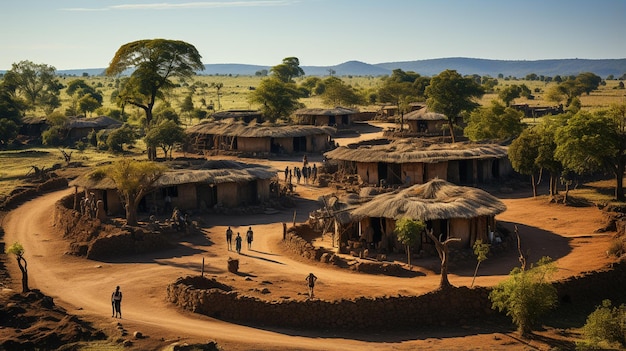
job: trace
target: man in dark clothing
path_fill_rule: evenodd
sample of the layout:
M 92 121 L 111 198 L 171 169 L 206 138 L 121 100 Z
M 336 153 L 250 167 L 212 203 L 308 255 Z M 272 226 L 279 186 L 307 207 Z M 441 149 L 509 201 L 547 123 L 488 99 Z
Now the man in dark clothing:
M 111 297 L 114 313 L 115 314 L 111 316 L 118 318 L 116 317 L 122 318 L 121 308 L 122 294 L 122 293 L 119 286 L 117 286 L 115 291 L 113 292 Z
M 232 240 L 233 232 L 230 225 L 226 231 L 226 238 L 229 252 L 230 251 L 232 250 Z

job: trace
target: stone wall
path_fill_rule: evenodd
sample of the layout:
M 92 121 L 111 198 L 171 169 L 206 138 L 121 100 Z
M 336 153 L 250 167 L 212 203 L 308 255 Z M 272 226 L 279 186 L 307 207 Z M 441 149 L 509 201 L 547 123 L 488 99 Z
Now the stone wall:
M 478 323 L 486 317 L 502 318 L 500 314 L 491 309 L 491 304 L 488 298 L 489 289 L 484 288 L 472 288 L 462 287 L 439 290 L 419 296 L 371 297 L 362 297 L 352 300 L 327 301 L 317 300 L 295 301 L 291 300 L 277 301 L 266 301 L 255 297 L 245 296 L 215 281 L 196 276 L 181 278 L 167 287 L 167 299 L 181 308 L 222 320 L 298 329 L 369 330 L 392 330 L 439 326 L 459 326 L 467 324 Z

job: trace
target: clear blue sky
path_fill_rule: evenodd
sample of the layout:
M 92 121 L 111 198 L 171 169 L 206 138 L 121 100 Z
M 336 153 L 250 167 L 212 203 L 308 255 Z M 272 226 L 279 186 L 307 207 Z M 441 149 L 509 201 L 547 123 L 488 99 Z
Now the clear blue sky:
M 221 0 L 217 1 L 141 0 L 12 0 L 3 2 L 0 8 L 0 70 L 11 69 L 11 64 L 24 60 L 51 65 L 58 69 L 107 68 L 118 47 L 134 40 L 160 38 L 181 40 L 194 45 L 202 56 L 203 63 L 240 63 L 272 66 L 280 63 L 284 57 L 298 57 L 302 66 L 330 66 L 353 60 L 374 64 L 378 63 L 450 57 L 463 57 L 510 60 L 529 60 L 575 58 L 596 59 L 626 58 L 626 1 L 622 0 L 374 0 Z

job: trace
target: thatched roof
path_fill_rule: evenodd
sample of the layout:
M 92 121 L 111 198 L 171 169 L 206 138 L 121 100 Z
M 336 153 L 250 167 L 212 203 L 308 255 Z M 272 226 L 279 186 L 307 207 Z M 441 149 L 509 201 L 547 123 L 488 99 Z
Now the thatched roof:
M 213 117 L 216 119 L 235 118 L 250 117 L 256 117 L 261 116 L 261 112 L 258 110 L 228 110 L 226 111 L 220 111 L 213 114 Z
M 357 145 L 348 147 L 342 146 L 324 154 L 328 159 L 361 162 L 411 163 L 436 163 L 444 161 L 457 160 L 499 158 L 507 157 L 507 148 L 497 144 L 483 144 L 459 142 L 460 143 L 431 143 L 422 139 L 400 139 L 384 145 Z
M 248 182 L 258 179 L 270 179 L 277 176 L 276 170 L 260 165 L 251 165 L 229 160 L 215 160 L 213 161 L 208 161 L 202 165 L 187 169 L 167 170 L 156 183 L 156 187 L 165 187 L 183 184 L 196 184 L 200 183 L 205 184 L 238 183 Z M 117 188 L 115 184 L 110 178 L 96 179 L 91 178 L 89 172 L 70 182 L 69 185 L 88 189 L 113 190 Z
M 202 134 L 213 135 L 232 136 L 254 138 L 264 138 L 268 137 L 277 138 L 300 137 L 304 136 L 324 134 L 333 135 L 336 131 L 334 128 L 325 126 L 293 125 L 276 125 L 267 123 L 259 124 L 253 122 L 246 124 L 242 122 L 222 121 L 218 121 L 212 122 L 206 121 L 191 127 L 186 130 L 186 134 Z
M 22 117 L 22 124 L 36 125 L 37 124 L 43 124 L 47 123 L 47 118 L 44 116 L 37 117 L 33 116 L 25 116 L 27 117 Z
M 448 121 L 447 117 L 443 114 L 429 111 L 425 108 L 421 109 L 415 110 L 408 113 L 404 115 L 404 120 L 426 120 L 437 121 L 437 120 Z
M 296 110 L 294 113 L 297 116 L 302 116 L 306 115 L 315 116 L 333 116 L 350 115 L 358 113 L 357 110 L 341 107 L 336 107 L 334 108 L 325 109 L 323 108 L 304 108 Z
M 480 189 L 463 186 L 458 186 L 441 179 L 433 179 L 427 183 L 413 186 L 390 193 L 379 195 L 369 202 L 364 204 L 353 211 L 352 215 L 355 219 L 366 217 L 379 217 L 397 219 L 407 217 L 412 219 L 425 221 L 430 220 L 460 218 L 466 219 L 484 216 L 494 216 L 505 211 L 506 207 L 499 199 Z
M 118 127 L 122 125 L 122 122 L 106 116 L 99 116 L 94 118 L 76 117 L 69 117 L 68 120 L 64 126 L 64 128 L 68 129 L 87 128 L 102 129 L 111 127 L 115 126 Z

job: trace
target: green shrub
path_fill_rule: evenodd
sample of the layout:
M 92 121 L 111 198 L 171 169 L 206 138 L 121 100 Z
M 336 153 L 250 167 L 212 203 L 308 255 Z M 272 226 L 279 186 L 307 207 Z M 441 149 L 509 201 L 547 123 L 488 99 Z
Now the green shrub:
M 583 332 L 584 340 L 577 345 L 577 349 L 602 349 L 613 348 L 620 349 L 620 347 L 626 346 L 626 305 L 623 304 L 619 307 L 613 307 L 610 300 L 604 300 L 601 306 L 597 306 L 595 311 L 589 315 L 583 328 Z

